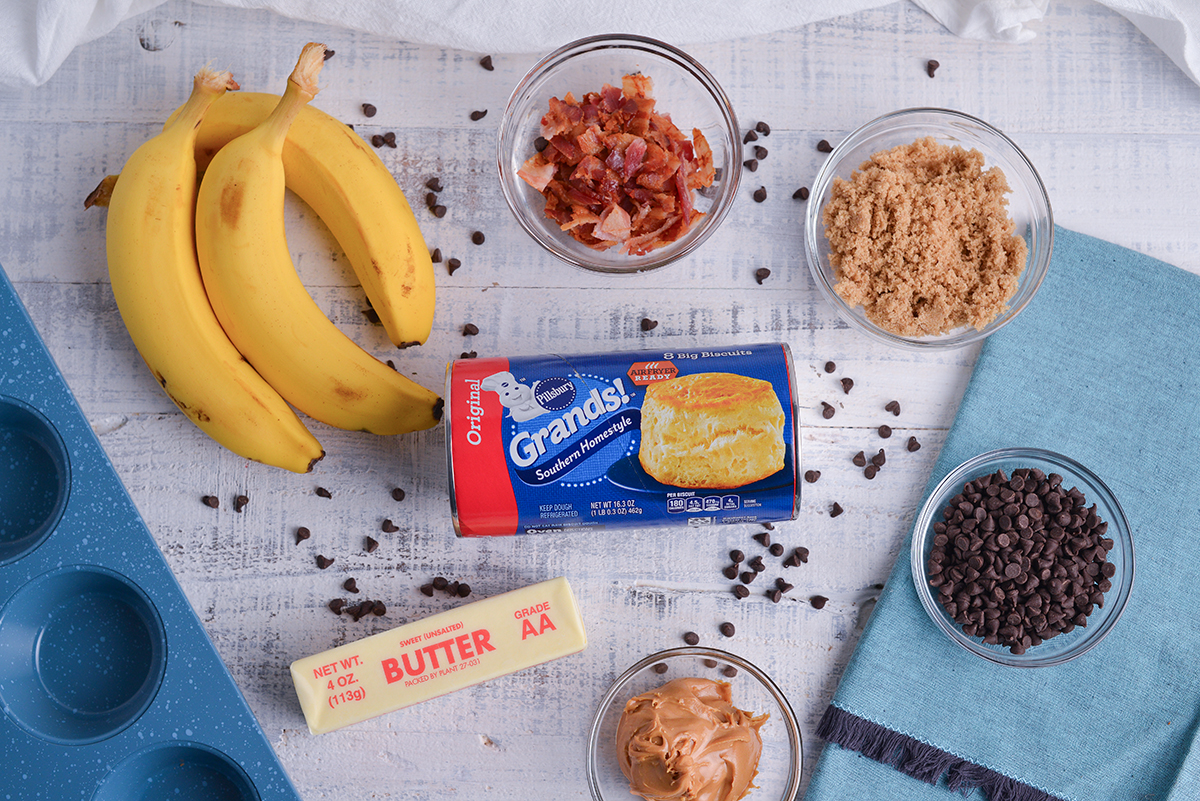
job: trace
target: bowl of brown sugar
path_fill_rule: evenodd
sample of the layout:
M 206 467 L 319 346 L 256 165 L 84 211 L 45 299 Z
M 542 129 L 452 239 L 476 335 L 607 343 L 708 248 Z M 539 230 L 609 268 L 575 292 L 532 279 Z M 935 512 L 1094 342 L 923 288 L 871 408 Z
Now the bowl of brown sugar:
M 805 220 L 808 265 L 821 292 L 848 324 L 878 340 L 907 349 L 928 350 L 956 348 L 976 343 L 1013 320 L 1034 297 L 1048 270 L 1053 242 L 1053 218 L 1048 194 L 1034 166 L 1013 141 L 988 123 L 961 112 L 932 108 L 913 108 L 890 113 L 861 126 L 833 148 L 814 181 Z

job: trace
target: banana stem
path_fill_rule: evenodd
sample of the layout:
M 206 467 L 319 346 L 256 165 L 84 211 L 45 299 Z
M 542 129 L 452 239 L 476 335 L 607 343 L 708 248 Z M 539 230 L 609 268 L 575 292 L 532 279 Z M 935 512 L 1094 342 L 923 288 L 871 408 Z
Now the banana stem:
M 228 90 L 236 90 L 240 88 L 229 71 L 216 71 L 205 66 L 194 76 L 192 92 L 173 123 L 186 130 L 198 127 L 211 104 Z
M 294 69 L 289 77 L 285 91 L 279 102 L 262 125 L 263 144 L 273 152 L 281 152 L 289 130 L 292 123 L 303 107 L 315 97 L 319 90 L 317 79 L 324 63 L 326 48 L 324 44 L 310 42 L 305 45 Z

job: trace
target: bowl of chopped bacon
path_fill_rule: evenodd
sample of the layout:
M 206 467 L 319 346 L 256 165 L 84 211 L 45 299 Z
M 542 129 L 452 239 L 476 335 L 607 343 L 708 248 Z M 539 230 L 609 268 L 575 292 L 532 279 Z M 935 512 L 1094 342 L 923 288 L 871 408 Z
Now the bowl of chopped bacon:
M 498 153 L 500 180 L 505 199 L 522 227 L 550 253 L 575 266 L 604 273 L 637 273 L 660 267 L 689 254 L 715 231 L 733 203 L 740 175 L 741 145 L 737 120 L 727 96 L 709 72 L 687 54 L 661 41 L 632 35 L 601 35 L 574 41 L 540 60 L 516 87 L 500 123 Z

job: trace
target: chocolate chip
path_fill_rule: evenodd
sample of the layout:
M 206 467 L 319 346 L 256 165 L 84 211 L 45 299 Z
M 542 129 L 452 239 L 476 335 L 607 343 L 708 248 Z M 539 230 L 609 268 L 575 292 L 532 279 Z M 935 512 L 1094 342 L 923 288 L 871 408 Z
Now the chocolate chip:
M 701 661 L 703 665 L 708 668 L 713 668 L 717 667 L 718 663 L 716 660 L 706 658 Z
M 323 60 L 327 61 L 333 57 L 336 53 L 336 51 L 332 49 L 327 49 L 324 51 Z
M 824 371 L 827 373 L 832 373 L 836 370 L 836 366 L 835 362 L 831 361 L 827 361 L 824 365 Z
M 464 598 L 469 596 L 471 591 L 470 585 L 465 582 L 463 582 L 458 584 L 457 590 L 457 594 L 460 598 Z
M 479 61 L 480 66 L 487 71 L 494 71 L 493 58 L 490 54 L 482 57 Z
M 885 424 L 879 426 L 878 433 L 881 438 L 890 438 L 893 432 L 891 428 Z
M 644 332 L 651 331 L 659 325 L 658 321 L 647 318 L 643 318 L 640 323 L 641 330 Z
M 660 675 L 666 673 L 669 667 L 664 663 L 660 662 L 653 665 L 652 668 L 653 672 Z
M 534 142 L 535 150 L 540 153 L 544 151 L 547 146 L 549 145 L 549 141 L 542 136 L 538 136 Z
M 766 531 L 753 535 L 753 538 L 765 547 L 770 546 L 771 540 L 769 532 Z
M 776 579 L 776 587 L 785 593 L 793 589 L 794 589 L 794 585 L 789 583 L 781 577 Z
M 437 576 L 432 581 L 432 586 L 438 590 L 445 590 L 449 586 L 449 582 L 444 576 Z
M 444 217 L 447 212 L 447 208 L 443 205 L 438 205 L 432 206 L 431 210 L 434 216 L 439 219 Z
M 318 568 L 323 570 L 332 565 L 335 561 L 335 559 L 326 557 L 322 555 L 318 554 L 315 559 Z
M 735 564 L 739 564 L 744 561 L 745 555 L 741 550 L 735 549 L 730 552 L 730 557 L 731 561 Z
M 371 613 L 376 616 L 382 616 L 386 614 L 386 606 L 381 600 L 375 600 L 373 603 L 373 608 L 371 609 Z
M 738 576 L 738 570 L 736 565 L 730 565 L 723 569 L 723 574 L 727 579 L 732 580 L 736 580 Z
M 756 269 L 754 276 L 758 285 L 762 285 L 765 280 L 771 275 L 770 269 L 763 267 Z
M 852 462 L 855 466 L 862 467 L 866 465 L 867 461 L 864 451 L 860 451 L 854 455 L 852 459 Z
M 743 140 L 743 144 L 748 144 L 753 141 L 758 141 L 758 136 L 756 132 L 751 130 L 744 135 Z
M 804 475 L 804 480 L 809 483 L 814 483 L 821 477 L 821 472 L 817 470 L 807 470 Z
M 463 352 L 459 355 L 461 359 L 469 359 L 476 358 L 478 354 L 476 351 L 471 351 L 467 352 Z
M 246 506 L 249 502 L 248 496 L 244 495 L 239 495 L 235 498 L 234 505 L 234 511 L 240 513 Z
M 743 162 L 744 167 L 751 172 L 756 172 L 758 165 L 758 161 L 755 159 L 749 159 Z
M 821 139 L 818 143 L 816 147 L 819 152 L 826 153 L 832 152 L 833 148 L 831 144 L 825 139 Z
M 754 149 L 755 157 L 759 160 L 765 160 L 768 155 L 768 151 L 765 147 L 759 146 L 755 146 Z
M 683 641 L 690 646 L 694 646 L 699 643 L 700 639 L 698 634 L 692 631 L 688 631 L 683 636 Z
M 448 595 L 457 595 L 459 589 L 460 583 L 456 580 L 449 583 L 445 589 Z
M 749 590 L 742 584 L 736 584 L 733 588 L 733 593 L 738 599 L 743 599 L 749 596 Z
M 891 412 L 895 416 L 899 416 L 901 409 L 899 402 L 895 400 L 891 400 L 885 407 L 885 410 Z
M 844 392 L 844 394 L 848 394 L 854 385 L 854 381 L 851 378 L 843 377 L 840 382 Z
M 808 187 L 804 187 L 802 186 L 795 191 L 792 196 L 793 199 L 806 200 L 810 197 L 810 191 Z
M 774 524 L 770 522 L 762 522 L 762 527 L 768 531 L 776 530 Z
M 362 106 L 362 111 L 364 115 L 369 118 L 376 116 L 377 111 L 376 107 L 372 104 L 368 103 L 364 103 Z
M 836 411 L 834 407 L 828 403 L 823 401 L 821 404 L 822 408 L 822 417 L 825 419 L 830 419 L 834 416 Z
M 910 452 L 915 452 L 921 448 L 921 444 L 914 436 L 910 436 L 906 445 L 906 449 Z
M 394 148 L 396 147 L 396 136 L 395 132 L 390 131 L 384 133 L 383 136 L 384 143 L 388 146 Z
M 378 134 L 374 134 L 370 140 L 372 145 L 377 148 L 382 147 L 386 144 L 383 136 Z
M 884 449 L 881 448 L 871 459 L 872 464 L 877 467 L 882 467 L 886 462 L 886 455 Z
M 461 261 L 456 258 L 450 258 L 447 262 L 448 274 L 453 275 L 454 272 L 461 267 Z
M 440 248 L 435 248 L 431 254 L 431 261 L 434 263 L 440 263 L 442 260 L 442 253 Z
M 824 608 L 829 599 L 820 595 L 814 595 L 808 600 L 813 608 L 818 610 Z
M 761 556 L 756 555 L 749 560 L 746 564 L 757 574 L 764 572 L 766 568 Z
M 930 78 L 933 78 L 936 70 L 940 67 L 940 63 L 936 60 L 927 60 L 926 69 L 927 73 Z
M 217 497 L 210 495 L 204 495 L 201 499 L 202 504 L 214 509 L 219 508 L 220 503 Z
M 764 202 L 767 197 L 767 191 L 764 186 L 761 186 L 755 190 L 752 196 L 754 201 L 760 203 Z
M 325 498 L 332 498 L 332 495 L 330 491 L 324 487 L 318 485 L 314 491 L 317 496 Z
M 435 176 L 426 181 L 425 186 L 433 192 L 439 192 L 443 191 L 443 186 L 439 178 Z
M 757 577 L 758 573 L 751 570 L 749 571 L 743 571 L 740 575 L 740 580 L 745 584 L 752 583 Z
M 769 546 L 769 551 L 773 556 L 778 557 L 782 555 L 784 550 L 784 546 L 779 543 L 774 543 Z
M 777 603 L 782 599 L 783 593 L 777 588 L 766 591 L 766 595 L 772 602 Z
M 474 231 L 471 235 L 471 240 L 473 244 L 478 245 L 482 245 L 485 241 L 485 235 L 480 231 Z
M 755 130 L 765 136 L 769 136 L 771 131 L 770 126 L 765 122 L 761 121 L 756 124 Z
M 328 608 L 335 614 L 339 616 L 343 614 L 343 610 L 346 604 L 346 599 L 332 599 L 328 604 Z
M 809 551 L 806 547 L 799 547 L 795 549 L 794 553 L 798 561 L 802 563 L 808 563 Z
M 433 584 L 425 584 L 420 587 L 420 592 L 428 597 L 432 597 L 434 590 Z
M 360 592 L 355 579 L 351 577 L 346 579 L 343 584 L 343 588 L 347 591 L 356 594 Z
M 731 665 L 726 665 L 722 670 L 722 675 L 728 678 L 732 678 L 736 676 L 738 672 L 737 668 Z
M 463 326 L 462 333 L 465 336 L 471 336 L 479 334 L 479 329 L 476 325 L 471 323 L 468 323 Z
M 726 638 L 733 637 L 736 631 L 734 624 L 730 622 L 724 622 L 720 624 L 719 629 L 720 633 Z
M 878 472 L 878 468 L 875 464 L 870 464 L 865 467 L 864 471 L 864 475 L 869 481 L 875 478 Z
M 487 109 L 477 110 L 471 112 L 469 116 L 472 121 L 478 121 L 484 118 L 487 114 Z
M 399 527 L 395 525 L 391 519 L 383 519 L 381 526 L 381 531 L 387 533 L 395 533 L 399 531 Z
M 364 548 L 367 553 L 373 553 L 379 546 L 379 542 L 370 536 L 366 536 L 364 544 Z
M 380 324 L 381 320 L 377 312 L 372 308 L 368 308 L 361 311 L 369 323 L 376 325 Z
M 398 487 L 391 490 L 391 496 L 395 501 L 399 502 L 405 500 L 406 494 L 404 490 Z
M 834 502 L 830 510 L 829 515 L 831 518 L 835 518 L 841 515 L 845 511 L 838 502 Z
M 296 543 L 298 544 L 301 542 L 310 538 L 311 534 L 310 530 L 306 527 L 301 526 L 296 529 L 295 534 Z

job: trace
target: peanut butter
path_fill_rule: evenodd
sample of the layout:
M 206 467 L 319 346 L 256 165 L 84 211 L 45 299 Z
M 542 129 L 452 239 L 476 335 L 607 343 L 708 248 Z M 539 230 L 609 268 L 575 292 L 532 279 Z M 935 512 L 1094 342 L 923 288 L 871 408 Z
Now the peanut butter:
M 759 730 L 768 717 L 741 710 L 732 704 L 730 684 L 699 678 L 680 678 L 631 699 L 626 705 L 617 729 L 616 742 L 621 769 L 629 781 L 632 793 L 650 801 L 738 801 L 752 789 L 762 746 Z

